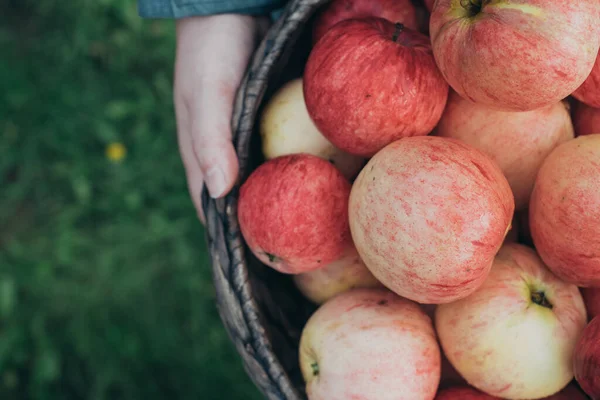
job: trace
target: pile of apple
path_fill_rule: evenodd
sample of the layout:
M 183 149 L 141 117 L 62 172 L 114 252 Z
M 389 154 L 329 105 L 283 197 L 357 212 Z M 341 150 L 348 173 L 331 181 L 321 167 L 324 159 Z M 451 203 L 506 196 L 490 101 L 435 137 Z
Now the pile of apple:
M 279 87 L 261 114 L 260 129 L 265 160 L 240 188 L 238 210 L 241 231 L 254 256 L 283 274 L 292 274 L 299 290 L 318 307 L 304 328 L 300 344 L 300 364 L 310 400 L 531 399 L 600 399 L 600 315 L 600 263 L 600 0 L 428 0 L 422 7 L 410 0 L 334 0 L 320 10 L 313 31 L 314 42 L 302 76 Z

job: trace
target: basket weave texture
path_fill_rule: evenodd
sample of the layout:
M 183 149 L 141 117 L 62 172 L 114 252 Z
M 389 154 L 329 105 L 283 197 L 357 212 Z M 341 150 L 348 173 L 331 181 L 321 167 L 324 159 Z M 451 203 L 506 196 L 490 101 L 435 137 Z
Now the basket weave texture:
M 260 263 L 248 250 L 241 234 L 237 217 L 237 202 L 240 185 L 263 160 L 260 149 L 257 120 L 260 116 L 261 108 L 277 88 L 287 80 L 301 76 L 306 59 L 310 50 L 310 28 L 315 12 L 329 0 L 291 0 L 287 5 L 281 16 L 268 32 L 255 52 L 238 92 L 232 120 L 233 143 L 239 159 L 240 171 L 238 182 L 226 197 L 216 200 L 210 198 L 205 187 L 202 194 L 206 219 L 208 245 L 210 253 L 219 314 L 228 333 L 243 361 L 245 370 L 266 398 L 275 400 L 297 400 L 306 399 L 303 382 L 298 363 L 298 346 L 302 328 L 314 309 L 298 292 L 289 276 L 280 274 Z

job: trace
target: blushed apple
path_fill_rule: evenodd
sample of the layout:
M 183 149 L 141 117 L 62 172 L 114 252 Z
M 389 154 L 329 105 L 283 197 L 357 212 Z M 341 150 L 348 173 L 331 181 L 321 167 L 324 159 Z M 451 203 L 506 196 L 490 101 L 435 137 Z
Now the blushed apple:
M 574 357 L 573 361 L 575 377 L 582 389 L 594 400 L 600 399 L 600 317 L 596 316 L 585 329 L 578 342 L 574 352 Z
M 302 294 L 311 301 L 316 304 L 321 304 L 338 294 L 354 288 L 359 288 L 382 287 L 381 283 L 375 279 L 375 278 L 366 267 L 358 254 L 354 246 L 349 246 L 340 259 L 318 269 L 300 274 L 294 275 L 293 279 L 296 285 Z
M 513 218 L 514 200 L 508 182 L 495 162 L 482 152 L 458 140 L 431 136 L 421 136 L 398 140 L 387 146 L 376 154 L 359 174 L 352 187 L 349 205 L 350 228 L 354 243 L 363 261 L 376 278 L 399 295 L 421 303 L 433 304 L 448 303 L 467 296 L 478 288 L 488 275 L 494 256 L 502 244 Z
M 313 29 L 313 43 L 315 43 L 335 24 L 344 20 L 356 18 L 375 17 L 380 17 L 395 23 L 401 23 L 406 27 L 416 31 L 419 30 L 418 16 L 417 11 L 411 0 L 333 0 L 326 5 L 323 10 L 317 17 Z
M 451 91 L 448 100 L 446 108 L 435 130 L 435 135 L 459 139 L 483 151 L 498 163 L 507 179 L 514 194 L 516 209 L 520 210 L 527 207 L 537 172 L 543 161 L 554 148 L 561 143 L 574 138 L 574 130 L 569 111 L 565 102 L 557 102 L 546 107 L 526 112 L 513 112 L 497 111 L 486 106 L 474 103 L 459 96 L 455 91 Z
M 331 28 L 312 49 L 304 73 L 304 95 L 309 114 L 322 134 L 337 147 L 352 154 L 370 157 L 386 145 L 399 138 L 429 134 L 441 117 L 448 96 L 448 86 L 439 71 L 432 56 L 430 42 L 427 36 L 381 18 L 369 18 L 342 21 Z
M 599 315 L 600 315 L 600 288 L 581 288 L 581 292 L 585 302 L 588 314 L 590 320 Z
M 332 163 L 349 179 L 353 179 L 364 164 L 365 160 L 361 157 L 349 154 L 337 148 L 322 135 L 316 127 L 308 114 L 304 100 L 302 79 L 298 78 L 288 82 L 279 89 L 268 102 L 261 116 L 260 129 L 263 153 L 266 159 L 271 159 L 279 156 L 300 153 L 306 153 L 318 156 Z
M 550 269 L 563 280 L 583 287 L 600 286 L 600 204 L 600 138 L 600 133 L 578 137 L 560 145 L 547 157 L 538 173 L 529 208 L 529 218 L 531 233 L 535 246 L 541 257 Z
M 351 186 L 348 180 L 330 163 L 316 156 L 305 154 L 298 154 L 279 157 L 265 162 L 252 173 L 240 188 L 238 204 L 238 216 L 241 232 L 249 248 L 260 261 L 282 273 L 300 273 L 316 269 L 339 259 L 351 242 L 348 224 L 348 198 Z
M 591 72 L 587 78 L 581 86 L 572 94 L 575 98 L 589 106 L 593 107 L 600 108 L 600 53 L 596 59 L 594 66 Z
M 440 351 L 431 320 L 417 304 L 402 298 L 385 289 L 354 289 L 336 296 L 322 305 L 309 319 L 303 330 L 300 343 L 300 366 L 306 385 L 308 400 L 346 400 L 350 399 L 373 400 L 429 400 L 434 398 L 440 378 Z
M 600 108 L 594 108 L 578 101 L 573 108 L 573 121 L 576 135 L 580 136 L 592 134 L 600 134 Z
M 538 399 L 558 393 L 573 379 L 572 355 L 575 345 L 587 322 L 586 312 L 582 297 L 577 287 L 562 281 L 548 270 L 533 249 L 519 244 L 510 243 L 503 246 L 498 253 L 488 278 L 478 290 L 468 297 L 453 303 L 439 305 L 436 312 L 436 327 L 443 350 L 452 364 L 470 385 L 488 394 L 507 399 Z
M 434 55 L 438 66 L 451 87 L 466 99 L 501 110 L 510 111 L 528 111 L 554 104 L 570 95 L 585 81 L 593 67 L 600 44 L 600 4 L 597 0 L 563 1 L 531 0 L 438 0 L 430 18 L 430 31 Z

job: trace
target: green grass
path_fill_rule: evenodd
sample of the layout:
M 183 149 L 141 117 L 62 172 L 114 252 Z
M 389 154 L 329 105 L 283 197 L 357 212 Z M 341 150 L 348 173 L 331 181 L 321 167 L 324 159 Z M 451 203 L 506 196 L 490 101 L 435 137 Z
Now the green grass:
M 74 3 L 61 0 L 11 0 L 3 4 L 0 16 L 0 229 L 0 398 L 5 399 L 240 399 L 249 400 L 261 398 L 246 375 L 217 315 L 202 225 L 197 220 L 186 188 L 184 171 L 177 150 L 171 89 L 174 48 L 174 25 L 172 21 L 144 21 L 137 16 L 135 0 L 82 0 Z M 110 143 L 122 143 L 127 149 L 126 157 L 116 164 L 106 157 L 105 150 Z

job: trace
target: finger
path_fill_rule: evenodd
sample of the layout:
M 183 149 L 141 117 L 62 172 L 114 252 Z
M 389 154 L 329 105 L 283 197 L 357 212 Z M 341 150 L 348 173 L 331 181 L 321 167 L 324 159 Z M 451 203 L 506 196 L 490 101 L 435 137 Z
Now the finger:
M 206 223 L 203 209 L 201 192 L 203 188 L 203 181 L 202 170 L 194 152 L 190 131 L 189 112 L 184 100 L 176 93 L 174 97 L 178 143 L 180 153 L 186 175 L 188 189 L 199 219 L 202 223 Z
M 230 191 L 236 180 L 238 171 L 238 160 L 231 141 L 231 118 L 235 93 L 240 81 L 230 82 L 216 80 L 203 84 L 191 104 L 190 116 L 191 120 L 191 138 L 194 151 L 196 155 L 208 189 L 211 197 L 217 198 L 221 197 Z

